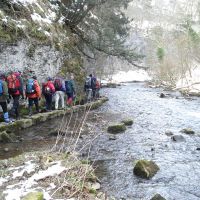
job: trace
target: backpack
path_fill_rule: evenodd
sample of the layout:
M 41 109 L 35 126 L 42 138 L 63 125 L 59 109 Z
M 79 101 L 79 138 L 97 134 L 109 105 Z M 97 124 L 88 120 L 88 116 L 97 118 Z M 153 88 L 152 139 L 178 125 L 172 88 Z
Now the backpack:
M 34 79 L 28 79 L 28 81 L 26 87 L 26 93 L 29 94 L 34 94 L 36 92 L 35 89 L 35 83 Z
M 3 94 L 3 83 L 0 79 L 0 96 L 4 95 Z
M 13 74 L 11 75 L 7 78 L 8 82 L 8 90 L 10 94 L 15 94 L 20 88 L 20 82 L 18 78 Z
M 96 82 L 96 87 L 94 88 L 99 89 L 100 87 L 100 83 L 97 79 Z
M 85 82 L 85 86 L 88 88 L 91 88 L 92 83 L 91 82 L 91 77 L 87 77 Z
M 72 85 L 71 81 L 65 81 L 65 85 L 66 93 L 71 93 L 73 91 L 72 86 Z
M 62 83 L 60 79 L 55 79 L 54 84 L 56 92 L 57 91 L 62 91 Z
M 52 95 L 52 91 L 51 88 L 50 88 L 48 83 L 47 83 L 43 85 L 43 94 L 46 95 Z

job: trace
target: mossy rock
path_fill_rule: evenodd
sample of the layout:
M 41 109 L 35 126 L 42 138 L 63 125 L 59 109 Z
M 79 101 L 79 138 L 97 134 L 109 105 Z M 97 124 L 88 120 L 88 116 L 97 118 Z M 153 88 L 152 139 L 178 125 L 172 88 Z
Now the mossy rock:
M 126 120 L 122 120 L 122 124 L 123 123 L 127 126 L 132 126 L 134 122 L 132 119 L 124 119 Z
M 5 131 L 1 132 L 0 133 L 0 141 L 6 143 L 12 142 L 13 141 L 11 136 Z
M 134 174 L 142 178 L 149 179 L 151 178 L 158 172 L 159 168 L 153 161 L 142 160 L 138 160 L 133 170 Z
M 111 125 L 109 126 L 107 130 L 109 133 L 116 134 L 122 132 L 124 132 L 126 129 L 126 127 L 124 123 L 119 123 L 121 124 Z
M 155 196 L 150 199 L 153 200 L 167 200 L 160 195 L 161 194 L 156 194 Z
M 195 130 L 194 132 L 193 130 L 189 128 L 184 128 L 186 129 L 181 130 L 181 132 L 189 135 L 194 134 L 195 134 Z
M 30 192 L 32 193 L 28 193 L 22 200 L 43 200 L 43 193 L 41 192 Z
M 19 125 L 19 127 L 24 129 L 32 126 L 33 124 L 33 123 L 32 119 L 22 119 L 20 120 L 19 120 L 15 122 L 18 127 Z

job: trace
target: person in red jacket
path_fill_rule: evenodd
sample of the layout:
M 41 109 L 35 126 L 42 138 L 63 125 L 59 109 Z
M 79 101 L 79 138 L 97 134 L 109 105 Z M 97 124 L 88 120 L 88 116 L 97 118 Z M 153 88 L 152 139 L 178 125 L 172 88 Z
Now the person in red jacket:
M 42 91 L 43 95 L 44 95 L 46 102 L 46 109 L 47 111 L 51 111 L 52 109 L 52 103 L 53 95 L 55 92 L 55 88 L 53 83 L 53 79 L 49 77 L 48 76 L 47 82 L 43 84 Z
M 29 78 L 28 79 L 26 86 L 26 98 L 28 98 L 29 106 L 29 116 L 33 115 L 32 114 L 32 110 L 33 104 L 34 103 L 36 108 L 36 112 L 39 113 L 39 101 L 41 97 L 41 91 L 40 86 L 37 80 L 37 78 L 38 77 L 34 76 Z
M 9 95 L 12 96 L 13 100 L 13 106 L 11 110 L 11 114 L 17 115 L 16 116 L 16 117 L 18 120 L 20 116 L 19 115 L 19 100 L 21 95 L 23 99 L 24 98 L 23 89 L 23 84 L 21 80 L 20 82 L 21 77 L 20 73 L 16 72 L 11 72 L 9 76 L 7 77 L 8 89 Z

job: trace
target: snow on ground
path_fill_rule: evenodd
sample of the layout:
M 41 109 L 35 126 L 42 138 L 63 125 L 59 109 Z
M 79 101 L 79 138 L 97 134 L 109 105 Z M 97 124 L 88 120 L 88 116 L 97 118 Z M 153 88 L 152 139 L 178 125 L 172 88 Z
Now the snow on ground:
M 11 2 L 16 3 L 29 4 L 36 3 L 38 1 L 36 0 L 14 0 Z
M 55 176 L 61 174 L 66 168 L 61 165 L 61 161 L 53 162 L 50 164 L 52 165 L 47 168 L 47 170 L 41 170 L 37 173 L 33 174 L 30 178 L 25 179 L 24 174 L 25 171 L 29 174 L 35 171 L 36 167 L 36 166 L 32 161 L 28 161 L 22 166 L 15 168 L 11 168 L 7 169 L 12 172 L 10 176 L 5 178 L 0 178 L 0 187 L 4 183 L 9 181 L 10 180 L 16 180 L 16 178 L 20 178 L 20 181 L 12 185 L 8 185 L 4 191 L 3 193 L 6 195 L 5 200 L 19 200 L 28 193 L 31 192 L 35 191 L 39 189 L 43 191 L 45 199 L 48 200 L 52 199 L 48 193 L 48 191 L 46 191 L 38 185 L 37 181 L 45 179 L 45 178 Z M 50 184 L 49 189 L 51 189 L 55 188 L 55 187 L 54 183 Z
M 145 81 L 150 80 L 150 78 L 147 72 L 143 70 L 134 70 L 136 71 L 131 70 L 130 71 L 124 72 L 125 71 L 120 71 L 112 76 L 113 83 L 114 82 L 124 82 L 139 81 Z

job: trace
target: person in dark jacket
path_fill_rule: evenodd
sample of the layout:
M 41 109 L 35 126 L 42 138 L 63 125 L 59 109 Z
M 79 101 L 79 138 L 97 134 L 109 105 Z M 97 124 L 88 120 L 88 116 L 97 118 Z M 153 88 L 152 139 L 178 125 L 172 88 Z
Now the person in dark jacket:
M 9 97 L 8 89 L 7 84 L 5 80 L 5 75 L 2 73 L 0 73 L 0 88 L 1 86 L 0 91 L 0 106 L 2 107 L 4 120 L 7 123 L 12 122 L 9 117 L 7 106 L 7 102 L 8 103 L 10 102 Z
M 69 80 L 66 80 L 65 83 L 65 88 L 67 96 L 67 104 L 68 106 L 72 106 L 73 101 L 75 97 L 75 92 L 76 94 L 75 87 L 74 77 L 75 76 L 71 75 Z

